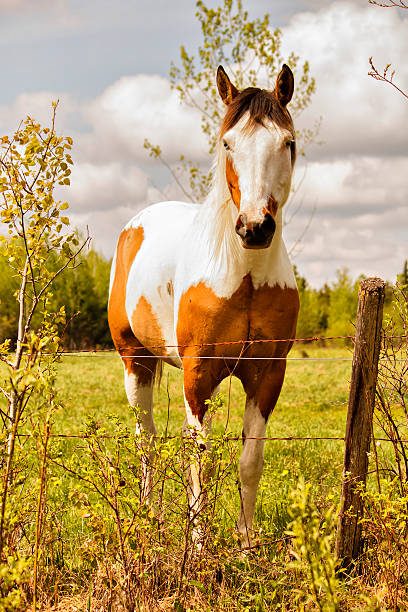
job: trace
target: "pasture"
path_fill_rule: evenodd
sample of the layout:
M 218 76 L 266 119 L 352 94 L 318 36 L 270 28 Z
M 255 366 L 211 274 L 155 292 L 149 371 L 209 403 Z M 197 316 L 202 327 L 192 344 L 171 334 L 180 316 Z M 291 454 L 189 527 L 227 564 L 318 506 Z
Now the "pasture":
M 240 502 L 236 472 L 242 441 L 233 440 L 223 452 L 227 457 L 222 469 L 222 486 L 217 494 L 214 527 L 209 545 L 210 557 L 220 556 L 215 571 L 222 571 L 225 585 L 221 604 L 218 584 L 211 585 L 208 567 L 198 572 L 191 565 L 183 584 L 193 591 L 182 605 L 187 609 L 211 609 L 219 601 L 219 609 L 268 609 L 274 600 L 276 607 L 293 580 L 291 576 L 278 588 L 289 552 L 285 534 L 291 519 L 288 512 L 289 496 L 301 476 L 311 486 L 313 501 L 324 515 L 326 507 L 338 503 L 343 457 L 343 441 L 319 440 L 267 441 L 265 448 L 265 465 L 259 491 L 255 520 L 256 542 L 263 544 L 253 552 L 253 558 L 237 557 L 239 547 L 234 525 Z M 350 359 L 352 350 L 340 346 L 328 348 L 307 345 L 293 348 L 281 397 L 268 425 L 267 437 L 340 437 L 344 434 L 351 361 L 330 361 L 334 358 Z M 118 434 L 117 422 L 111 418 L 114 413 L 132 433 L 135 428 L 135 417 L 128 405 L 123 387 L 123 373 L 121 361 L 114 353 L 101 353 L 93 355 L 65 356 L 59 365 L 56 384 L 62 407 L 54 416 L 53 434 L 79 434 L 85 431 L 87 421 L 91 419 L 109 435 Z M 74 572 L 87 576 L 89 571 L 86 549 L 95 536 L 90 520 L 90 506 L 96 505 L 99 522 L 104 515 L 108 525 L 111 512 L 94 490 L 65 471 L 53 469 L 54 477 L 61 479 L 61 489 L 57 497 L 66 504 L 66 511 L 61 517 L 65 534 L 64 554 Z M 160 387 L 155 389 L 155 420 L 159 435 L 178 436 L 174 442 L 178 444 L 184 417 L 184 405 L 182 391 L 182 372 L 165 366 Z M 218 408 L 213 420 L 213 437 L 221 435 L 226 429 L 234 436 L 241 436 L 244 396 L 240 383 L 235 378 L 223 382 L 221 389 L 222 407 Z M 173 537 L 167 532 L 167 550 L 164 556 L 172 555 L 180 562 L 185 521 L 185 509 L 179 507 L 172 517 Z M 92 455 L 82 439 L 54 441 L 67 462 L 69 457 L 80 457 L 82 476 Z M 166 589 L 161 590 L 163 598 L 173 605 L 178 592 L 173 577 Z M 180 489 L 180 482 L 170 479 L 167 485 L 167 499 L 172 499 Z M 156 589 L 158 610 L 167 608 Z M 115 444 L 108 438 L 107 453 L 114 453 Z M 281 609 L 293 609 L 294 603 L 282 603 Z M 151 526 L 145 526 L 147 533 L 151 535 Z M 127 460 L 124 456 L 121 461 L 125 467 Z M 208 560 L 208 549 L 202 558 Z
M 208 501 L 199 518 L 206 535 L 202 550 L 197 551 L 191 540 L 191 524 L 187 488 L 187 468 L 195 449 L 182 443 L 180 435 L 184 417 L 181 371 L 165 366 L 159 389 L 155 387 L 155 419 L 160 439 L 155 466 L 155 511 L 148 507 L 141 488 L 141 467 L 142 447 L 134 436 L 136 417 L 126 400 L 121 359 L 113 352 L 64 355 L 55 366 L 55 387 L 59 407 L 52 415 L 51 437 L 49 441 L 43 525 L 39 541 L 41 569 L 38 580 L 38 609 L 51 611 L 162 610 L 282 610 L 315 609 L 334 610 L 377 609 L 376 585 L 369 575 L 336 583 L 334 598 L 330 592 L 330 580 L 321 576 L 331 567 L 345 443 L 341 440 L 268 440 L 265 444 L 265 463 L 256 506 L 254 546 L 250 552 L 243 552 L 234 526 L 240 502 L 238 462 L 242 444 L 240 440 L 245 394 L 236 378 L 223 382 L 213 420 L 214 453 L 209 459 L 216 462 L 216 472 L 207 489 Z M 338 346 L 296 345 L 291 352 L 282 393 L 267 428 L 267 437 L 332 438 L 344 436 L 351 365 L 352 350 L 338 342 Z M 23 427 L 32 435 L 19 438 L 18 467 L 24 478 L 16 481 L 13 497 L 21 549 L 30 560 L 34 535 L 32 512 L 38 492 L 38 471 L 44 451 L 44 431 L 32 425 L 45 419 L 34 411 Z M 297 529 L 297 538 L 318 561 L 312 574 L 289 530 Z M 369 476 L 369 489 L 374 490 L 375 473 Z
M 351 361 L 329 361 L 334 358 L 350 359 L 353 351 L 343 347 L 323 348 L 309 346 L 292 349 L 283 389 L 277 406 L 268 422 L 267 437 L 344 437 Z M 91 418 L 108 432 L 113 433 L 113 426 L 109 419 L 110 414 L 116 416 L 134 433 L 136 419 L 128 404 L 123 385 L 123 366 L 115 353 L 98 353 L 90 356 L 65 356 L 58 368 L 57 388 L 63 408 L 55 415 L 54 434 L 79 434 L 84 431 L 87 419 Z M 330 494 L 339 498 L 344 445 L 342 440 L 269 440 L 265 446 L 265 466 L 260 488 L 262 501 L 258 504 L 257 513 L 261 513 L 268 527 L 276 521 L 276 506 L 284 505 L 288 491 L 301 475 L 307 481 L 312 483 L 318 497 Z M 155 422 L 159 435 L 181 436 L 185 413 L 182 386 L 182 371 L 165 365 L 160 387 L 155 389 Z M 220 393 L 223 403 L 214 416 L 212 432 L 214 436 L 221 435 L 226 428 L 234 436 L 241 436 L 245 398 L 241 385 L 235 377 L 222 383 Z M 238 439 L 235 443 L 238 460 L 242 442 Z M 234 503 L 239 507 L 238 491 Z

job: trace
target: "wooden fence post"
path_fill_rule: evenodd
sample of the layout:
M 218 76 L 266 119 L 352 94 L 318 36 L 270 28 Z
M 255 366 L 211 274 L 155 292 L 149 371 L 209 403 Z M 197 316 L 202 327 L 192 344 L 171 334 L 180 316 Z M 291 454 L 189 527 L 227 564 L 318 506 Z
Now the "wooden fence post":
M 347 419 L 340 512 L 336 546 L 336 553 L 343 569 L 347 568 L 359 556 L 362 527 L 359 521 L 362 515 L 362 500 L 358 491 L 365 486 L 368 467 L 368 455 L 370 443 L 380 347 L 383 307 L 385 291 L 385 282 L 378 278 L 367 278 L 360 283 L 355 339 Z

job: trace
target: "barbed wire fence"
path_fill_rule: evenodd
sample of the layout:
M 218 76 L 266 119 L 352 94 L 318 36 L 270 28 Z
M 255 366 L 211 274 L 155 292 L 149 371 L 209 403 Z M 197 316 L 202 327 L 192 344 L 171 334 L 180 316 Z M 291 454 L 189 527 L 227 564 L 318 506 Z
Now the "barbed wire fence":
M 351 378 L 346 431 L 344 436 L 268 436 L 255 438 L 233 435 L 224 429 L 224 440 L 241 441 L 248 439 L 257 439 L 270 442 L 293 441 L 341 441 L 345 443 L 340 518 L 337 545 L 338 558 L 343 559 L 346 568 L 358 556 L 360 548 L 361 528 L 358 522 L 362 507 L 361 491 L 365 484 L 368 471 L 368 454 L 371 440 L 378 442 L 393 442 L 388 438 L 373 437 L 373 412 L 381 341 L 396 342 L 399 348 L 406 346 L 407 334 L 381 337 L 382 314 L 385 290 L 385 283 L 380 279 L 372 278 L 363 280 L 360 284 L 359 301 L 355 335 L 327 336 L 315 336 L 304 338 L 246 339 L 184 345 L 166 344 L 132 346 L 127 350 L 133 354 L 120 354 L 121 359 L 154 360 L 177 360 L 180 367 L 185 359 L 234 361 L 237 365 L 241 361 L 276 361 L 281 360 L 299 362 L 352 362 Z M 249 356 L 246 352 L 255 344 L 325 342 L 345 339 L 354 345 L 353 357 L 312 357 L 304 355 L 300 357 L 285 357 L 265 355 Z M 60 350 L 57 357 L 95 357 L 118 357 L 111 349 L 83 349 L 75 351 Z M 217 347 L 230 347 L 235 345 L 240 348 L 239 354 L 207 354 Z M 86 439 L 93 435 L 85 433 L 63 433 L 49 435 L 54 438 L 69 438 Z M 103 432 L 100 436 L 106 438 L 131 437 L 123 433 L 115 435 Z M 162 440 L 184 437 L 180 435 L 168 435 L 166 427 L 165 436 L 154 436 Z M 397 358 L 393 361 L 404 363 L 403 369 L 408 372 L 407 360 Z M 184 349 L 196 349 L 195 354 L 184 354 Z M 229 371 L 229 380 L 234 374 L 236 364 Z M 229 418 L 229 405 L 227 422 Z
M 87 348 L 76 350 L 62 350 L 58 352 L 58 357 L 72 357 L 97 358 L 102 357 L 128 359 L 164 359 L 172 357 L 167 353 L 167 349 L 181 349 L 239 345 L 246 350 L 254 344 L 268 344 L 285 342 L 300 343 L 325 342 L 336 340 L 347 340 L 355 344 L 355 335 L 340 335 L 338 336 L 314 336 L 303 338 L 255 339 L 193 344 L 179 344 L 143 345 L 132 347 L 132 351 L 143 350 L 153 350 L 164 349 L 164 354 L 143 354 L 121 355 L 112 348 Z M 268 356 L 246 357 L 243 353 L 238 356 L 224 355 L 183 355 L 179 360 L 190 359 L 206 360 L 257 361 L 266 361 L 329 362 L 352 362 L 354 357 L 312 357 L 308 356 L 296 357 L 274 357 Z M 346 436 L 282 436 L 248 437 L 227 435 L 228 440 L 235 441 L 242 441 L 246 439 L 255 439 L 267 441 L 306 441 L 321 440 L 344 441 Z M 66 433 L 62 434 L 49 434 L 54 438 L 76 438 L 85 439 L 91 436 L 87 434 L 75 434 Z M 408 339 L 406 334 L 385 336 L 381 340 L 399 340 Z M 153 437 L 158 440 L 183 438 L 182 434 L 178 435 L 166 435 Z M 123 436 L 123 434 L 114 435 L 104 434 L 99 437 L 108 439 Z M 392 442 L 387 438 L 375 437 L 375 441 Z M 31 434 L 19 434 L 20 437 L 27 437 Z M 395 359 L 405 364 L 406 359 Z M 402 442 L 408 442 L 408 440 L 402 440 Z

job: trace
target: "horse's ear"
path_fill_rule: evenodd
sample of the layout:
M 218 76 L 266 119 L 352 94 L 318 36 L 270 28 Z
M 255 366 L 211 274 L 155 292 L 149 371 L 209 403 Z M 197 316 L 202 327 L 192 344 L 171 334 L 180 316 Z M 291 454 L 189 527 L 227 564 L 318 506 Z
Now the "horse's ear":
M 217 70 L 217 85 L 220 96 L 224 104 L 229 105 L 238 94 L 239 92 L 237 88 L 232 84 L 228 76 L 222 66 L 220 65 Z
M 277 78 L 275 89 L 275 95 L 281 106 L 284 107 L 289 103 L 292 97 L 294 89 L 294 77 L 292 72 L 290 68 L 285 64 L 283 64 L 282 68 Z

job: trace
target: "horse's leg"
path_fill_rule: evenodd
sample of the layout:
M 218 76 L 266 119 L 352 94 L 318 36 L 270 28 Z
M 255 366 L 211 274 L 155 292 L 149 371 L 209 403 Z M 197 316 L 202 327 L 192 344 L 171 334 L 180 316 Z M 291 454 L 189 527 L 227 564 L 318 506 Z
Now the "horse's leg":
M 239 466 L 241 485 L 241 505 L 240 514 L 237 526 L 242 538 L 243 546 L 251 546 L 250 533 L 252 529 L 258 485 L 263 471 L 264 455 L 264 448 L 267 420 L 278 399 L 283 382 L 286 365 L 286 361 L 279 361 L 268 367 L 262 375 L 255 376 L 251 375 L 243 379 L 244 386 L 247 396 L 244 418 L 243 433 L 243 449 L 240 459 Z
M 141 434 L 146 433 L 148 437 L 141 442 L 144 446 L 144 452 L 141 458 L 143 475 L 143 482 L 142 495 L 151 504 L 153 495 L 152 486 L 152 474 L 151 465 L 155 455 L 155 439 L 157 432 L 153 417 L 153 387 L 156 364 L 157 360 L 153 358 L 146 359 L 142 361 L 132 357 L 128 358 L 121 356 L 124 364 L 125 387 L 128 400 L 130 405 L 138 409 L 138 421 L 136 427 L 136 434 Z
M 214 396 L 218 390 L 218 385 L 214 383 L 212 377 L 205 367 L 193 367 L 190 359 L 188 363 L 184 365 L 184 394 L 186 413 L 186 417 L 183 428 L 183 435 L 193 437 L 198 447 L 198 459 L 190 464 L 190 512 L 195 524 L 205 504 L 207 499 L 205 486 L 212 473 L 208 452 L 211 448 L 211 442 L 209 438 L 211 430 L 211 418 L 208 417 L 206 400 Z M 192 536 L 194 541 L 198 543 L 202 536 L 201 529 L 193 527 Z

